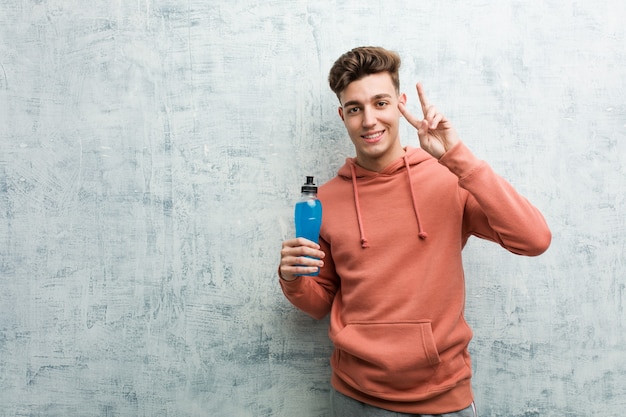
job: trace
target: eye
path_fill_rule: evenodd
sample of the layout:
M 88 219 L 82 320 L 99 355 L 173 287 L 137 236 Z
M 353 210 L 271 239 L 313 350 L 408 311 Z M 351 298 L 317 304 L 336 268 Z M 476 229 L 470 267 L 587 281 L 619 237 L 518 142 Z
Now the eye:
M 358 107 L 350 107 L 349 109 L 348 107 L 347 113 L 352 114 L 356 113 L 361 109 Z
M 377 106 L 380 107 L 384 107 L 388 105 L 389 103 L 386 101 L 379 101 L 378 103 L 377 101 Z

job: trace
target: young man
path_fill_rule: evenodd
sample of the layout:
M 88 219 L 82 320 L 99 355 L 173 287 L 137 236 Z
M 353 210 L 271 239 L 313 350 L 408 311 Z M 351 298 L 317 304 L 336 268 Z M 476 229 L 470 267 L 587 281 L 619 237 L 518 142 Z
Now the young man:
M 279 271 L 282 290 L 291 303 L 313 317 L 320 319 L 330 313 L 329 335 L 335 347 L 331 360 L 331 409 L 336 417 L 418 415 L 475 416 L 468 348 L 472 333 L 464 318 L 465 288 L 461 252 L 471 234 L 495 242 L 515 254 L 534 256 L 543 253 L 550 244 L 551 234 L 541 213 L 482 161 L 476 158 L 460 140 L 450 121 L 428 102 L 420 83 L 416 87 L 424 119 L 415 118 L 406 109 L 407 96 L 399 92 L 398 72 L 401 58 L 395 53 L 378 47 L 361 47 L 347 52 L 334 63 L 329 76 L 330 86 L 339 99 L 339 114 L 355 147 L 356 157 L 347 159 L 336 177 L 320 187 L 318 195 L 323 205 L 323 220 L 319 245 L 302 238 L 283 241 Z M 417 131 L 421 148 L 402 147 L 399 136 L 399 122 L 402 115 Z M 319 276 L 301 276 L 319 270 Z

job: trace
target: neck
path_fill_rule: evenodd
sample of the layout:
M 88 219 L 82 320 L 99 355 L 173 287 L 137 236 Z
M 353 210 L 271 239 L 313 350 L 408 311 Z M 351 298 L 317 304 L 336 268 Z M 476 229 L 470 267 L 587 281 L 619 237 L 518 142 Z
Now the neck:
M 388 154 L 383 157 L 377 158 L 369 158 L 365 155 L 357 155 L 356 159 L 356 163 L 363 168 L 373 172 L 380 172 L 384 170 L 388 165 L 397 159 L 402 157 L 406 153 L 405 149 L 401 145 L 397 145 L 399 146 L 392 152 Z

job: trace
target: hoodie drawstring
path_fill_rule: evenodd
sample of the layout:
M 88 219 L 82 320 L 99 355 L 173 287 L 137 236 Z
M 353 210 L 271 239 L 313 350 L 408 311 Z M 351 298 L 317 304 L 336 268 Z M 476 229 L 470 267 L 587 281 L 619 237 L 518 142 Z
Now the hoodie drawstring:
M 368 242 L 365 236 L 362 220 L 358 195 L 356 179 L 356 172 L 354 164 L 350 164 L 353 190 L 356 211 L 361 240 L 361 248 L 369 248 Z
M 361 243 L 361 248 L 370 248 L 369 244 L 365 235 L 360 206 L 358 193 L 357 180 L 355 165 L 351 162 L 350 167 L 353 191 L 358 224 L 359 228 Z M 403 158 L 406 170 L 412 201 L 413 208 L 418 228 L 418 235 L 420 239 L 425 239 L 429 236 L 423 229 L 421 222 L 412 180 L 410 173 L 410 165 L 405 155 Z
M 405 154 L 403 158 L 405 164 L 407 176 L 413 204 L 414 211 L 417 223 L 418 229 L 418 235 L 420 239 L 427 239 L 428 235 L 423 229 L 420 219 L 420 217 L 414 190 L 412 179 L 410 173 L 410 168 L 408 160 Z

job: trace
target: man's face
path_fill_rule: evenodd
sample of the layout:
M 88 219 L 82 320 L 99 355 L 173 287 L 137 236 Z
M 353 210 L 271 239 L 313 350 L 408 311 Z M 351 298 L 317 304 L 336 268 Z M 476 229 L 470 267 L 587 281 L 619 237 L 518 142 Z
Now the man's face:
M 340 93 L 340 101 L 339 114 L 342 119 L 356 150 L 357 161 L 362 167 L 374 171 L 380 171 L 392 161 L 403 155 L 404 151 L 401 145 L 399 135 L 399 121 L 401 114 L 398 108 L 398 102 L 407 103 L 405 94 L 398 95 L 389 73 L 384 72 L 366 76 L 349 84 L 345 90 Z

